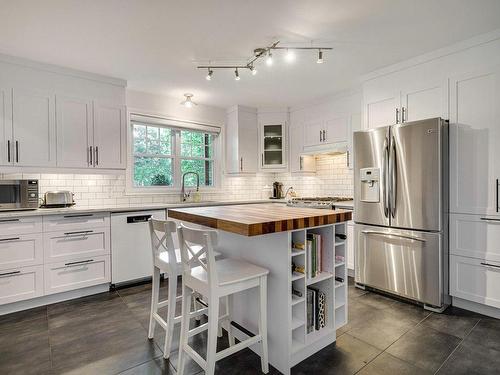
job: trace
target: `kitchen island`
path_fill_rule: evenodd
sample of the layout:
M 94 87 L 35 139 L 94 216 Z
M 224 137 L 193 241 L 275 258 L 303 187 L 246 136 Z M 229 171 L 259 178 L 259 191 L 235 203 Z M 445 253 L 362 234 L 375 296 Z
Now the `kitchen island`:
M 334 210 L 298 208 L 272 204 L 260 204 L 170 209 L 168 213 L 168 218 L 219 230 L 219 242 L 216 249 L 225 256 L 242 259 L 269 269 L 268 286 L 268 322 L 269 362 L 284 374 L 289 374 L 293 366 L 336 340 L 336 330 L 347 323 L 347 276 L 345 260 L 346 252 L 346 240 L 335 236 L 347 234 L 346 222 L 351 220 L 351 212 L 347 210 Z M 257 332 L 258 304 L 251 301 L 258 301 L 257 289 L 232 296 L 230 303 L 231 316 L 234 323 L 233 334 L 240 339 L 244 339 L 247 333 L 237 328 L 240 326 L 251 332 Z M 313 291 L 323 298 L 325 308 L 320 310 L 324 317 L 308 325 L 308 315 L 311 320 L 315 314 L 308 313 L 307 290 Z M 314 238 L 320 262 L 303 249 L 309 238 Z M 259 354 L 259 344 L 250 348 Z M 298 293 L 292 295 L 292 289 Z

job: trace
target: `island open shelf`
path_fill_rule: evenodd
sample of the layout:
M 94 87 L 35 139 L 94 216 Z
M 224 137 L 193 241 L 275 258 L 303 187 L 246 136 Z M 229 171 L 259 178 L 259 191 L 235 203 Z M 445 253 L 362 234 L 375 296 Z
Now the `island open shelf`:
M 272 204 L 203 208 L 193 208 L 169 210 L 168 217 L 191 224 L 219 229 L 217 250 L 224 256 L 242 259 L 268 269 L 268 335 L 270 364 L 284 374 L 289 375 L 292 367 L 336 340 L 336 330 L 347 323 L 347 286 L 345 258 L 345 240 L 337 239 L 335 234 L 346 234 L 346 221 L 351 220 L 351 212 L 342 210 L 303 209 Z M 231 296 L 229 303 L 231 319 L 250 332 L 257 332 L 258 302 L 257 289 Z M 308 290 L 315 290 L 319 307 L 318 328 L 311 329 L 311 322 L 308 318 Z M 320 244 L 314 264 L 305 247 L 309 238 L 315 238 Z M 242 340 L 246 338 L 246 333 L 234 328 L 233 333 L 236 338 Z M 260 344 L 250 348 L 260 355 Z M 308 273 L 314 265 L 315 273 Z M 340 276 L 342 283 L 336 279 Z

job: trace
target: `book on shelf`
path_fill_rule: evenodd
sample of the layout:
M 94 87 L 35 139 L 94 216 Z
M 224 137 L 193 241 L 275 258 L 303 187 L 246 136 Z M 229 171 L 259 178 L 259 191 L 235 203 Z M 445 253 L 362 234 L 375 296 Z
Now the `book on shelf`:
M 323 271 L 323 245 L 322 236 L 318 234 L 312 233 L 307 233 L 307 245 L 306 249 L 307 253 L 307 265 L 308 263 L 307 272 L 307 277 L 312 278 L 316 277 L 319 273 Z
M 325 327 L 327 322 L 326 299 L 326 294 L 322 291 L 316 288 L 308 287 L 307 290 L 307 333 L 319 330 Z

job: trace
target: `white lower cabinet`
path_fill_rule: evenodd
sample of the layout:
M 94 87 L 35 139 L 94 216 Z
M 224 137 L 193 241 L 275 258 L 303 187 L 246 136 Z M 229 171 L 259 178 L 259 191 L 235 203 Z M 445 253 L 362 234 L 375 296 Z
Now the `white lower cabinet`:
M 66 261 L 49 264 L 45 264 L 44 269 L 44 290 L 46 295 L 97 285 L 110 282 L 110 258 L 108 254 L 105 256 L 84 258 L 76 260 Z
M 110 214 L 106 212 L 99 212 L 95 213 L 75 213 L 60 215 L 43 216 L 43 232 L 56 231 L 77 231 L 100 227 L 109 227 L 110 223 Z
M 35 233 L 42 232 L 42 217 L 35 217 L 7 218 L 0 219 L 0 235 L 13 235 L 20 234 Z
M 450 293 L 452 296 L 494 307 L 500 308 L 500 262 L 489 261 L 452 255 L 450 257 Z
M 86 228 L 74 231 L 50 232 L 44 234 L 44 256 L 46 264 L 63 260 L 67 260 L 84 257 L 92 257 L 106 255 L 110 253 L 110 231 L 109 227 L 102 227 L 104 228 L 88 229 Z
M 28 267 L 0 271 L 0 305 L 3 304 L 11 303 L 42 296 L 44 291 L 43 280 L 43 267 L 41 264 L 40 266 Z
M 21 267 L 39 265 L 43 264 L 43 242 L 41 233 L 34 233 L 36 234 L 14 235 L 0 236 L 0 270 L 9 269 L 17 267 Z

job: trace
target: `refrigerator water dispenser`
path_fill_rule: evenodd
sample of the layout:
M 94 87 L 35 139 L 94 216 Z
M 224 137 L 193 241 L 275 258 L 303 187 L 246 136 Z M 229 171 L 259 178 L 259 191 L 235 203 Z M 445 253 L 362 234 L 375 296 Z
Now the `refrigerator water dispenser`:
M 379 168 L 360 168 L 361 193 L 361 201 L 366 202 L 371 202 L 376 203 L 380 201 L 380 172 Z

